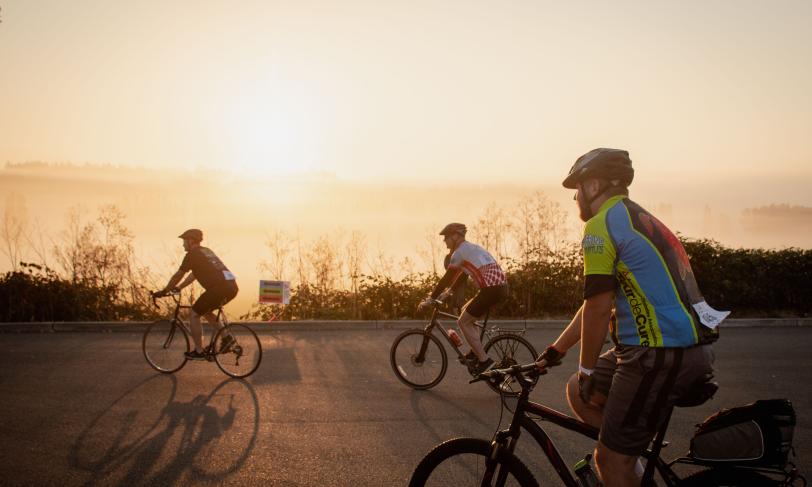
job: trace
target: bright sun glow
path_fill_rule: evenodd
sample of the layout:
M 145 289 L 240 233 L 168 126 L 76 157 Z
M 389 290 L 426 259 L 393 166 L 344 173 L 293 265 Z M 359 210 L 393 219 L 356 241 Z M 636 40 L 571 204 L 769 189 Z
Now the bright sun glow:
M 297 174 L 322 170 L 323 140 L 322 120 L 324 107 L 316 103 L 312 93 L 306 94 L 292 86 L 285 86 L 277 81 L 264 86 L 255 85 L 232 99 L 226 110 L 227 115 L 223 120 L 226 137 L 224 141 L 233 172 L 249 177 Z

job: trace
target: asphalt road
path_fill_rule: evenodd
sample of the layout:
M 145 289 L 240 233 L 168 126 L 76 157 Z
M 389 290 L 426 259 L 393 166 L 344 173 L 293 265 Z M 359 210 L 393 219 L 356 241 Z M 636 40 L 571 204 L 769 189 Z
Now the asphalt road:
M 265 354 L 260 370 L 246 381 L 228 379 L 211 363 L 192 362 L 175 375 L 160 375 L 149 368 L 141 354 L 139 332 L 0 334 L 0 485 L 343 485 L 404 486 L 419 459 L 438 442 L 457 436 L 492 437 L 500 418 L 500 401 L 484 384 L 469 385 L 463 367 L 453 362 L 445 379 L 433 391 L 410 391 L 395 378 L 389 366 L 389 347 L 400 330 L 337 330 L 329 331 L 282 331 L 261 334 Z M 759 398 L 790 397 L 799 416 L 795 444 L 801 470 L 812 475 L 810 412 L 812 405 L 810 385 L 812 327 L 728 329 L 716 346 L 719 393 L 711 402 L 696 408 L 678 410 L 672 422 L 666 458 L 684 454 L 694 425 L 719 408 L 743 404 Z M 562 366 L 543 378 L 531 397 L 566 412 L 562 386 L 576 363 L 573 352 Z M 591 442 L 552 426 L 549 431 L 564 457 L 574 463 L 592 448 Z M 523 436 L 518 453 L 542 483 L 553 474 L 529 436 Z M 553 339 L 555 330 L 529 330 L 527 336 L 540 350 Z

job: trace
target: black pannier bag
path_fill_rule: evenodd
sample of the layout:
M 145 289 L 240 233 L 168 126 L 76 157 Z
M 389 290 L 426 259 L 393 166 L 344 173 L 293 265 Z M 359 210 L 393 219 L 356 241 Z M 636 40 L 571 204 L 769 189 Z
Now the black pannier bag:
M 790 401 L 786 399 L 773 399 L 771 400 L 760 400 L 744 406 L 721 410 L 707 418 L 704 422 L 698 425 L 694 436 L 691 440 L 689 454 L 693 459 L 710 462 L 734 462 L 743 466 L 784 468 L 792 446 L 793 432 L 796 421 L 795 412 Z

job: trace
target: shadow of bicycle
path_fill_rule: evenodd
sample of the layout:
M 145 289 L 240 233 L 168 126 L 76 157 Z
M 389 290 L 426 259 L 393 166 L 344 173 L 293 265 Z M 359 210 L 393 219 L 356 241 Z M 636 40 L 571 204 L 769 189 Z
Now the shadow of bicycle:
M 149 378 L 123 394 L 92 420 L 75 441 L 68 456 L 71 465 L 90 474 L 84 485 L 168 485 L 177 483 L 216 482 L 239 470 L 251 453 L 255 445 L 259 428 L 259 403 L 253 387 L 246 381 L 225 379 L 208 394 L 199 394 L 188 401 L 178 401 L 178 382 L 176 377 L 162 375 Z

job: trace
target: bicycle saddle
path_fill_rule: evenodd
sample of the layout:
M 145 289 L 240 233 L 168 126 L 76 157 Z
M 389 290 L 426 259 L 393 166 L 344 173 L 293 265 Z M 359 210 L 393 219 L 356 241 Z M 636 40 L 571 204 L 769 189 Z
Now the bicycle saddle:
M 718 383 L 712 381 L 713 377 L 713 373 L 709 373 L 696 380 L 680 398 L 675 402 L 675 406 L 680 407 L 693 407 L 701 405 L 713 397 L 719 387 Z

